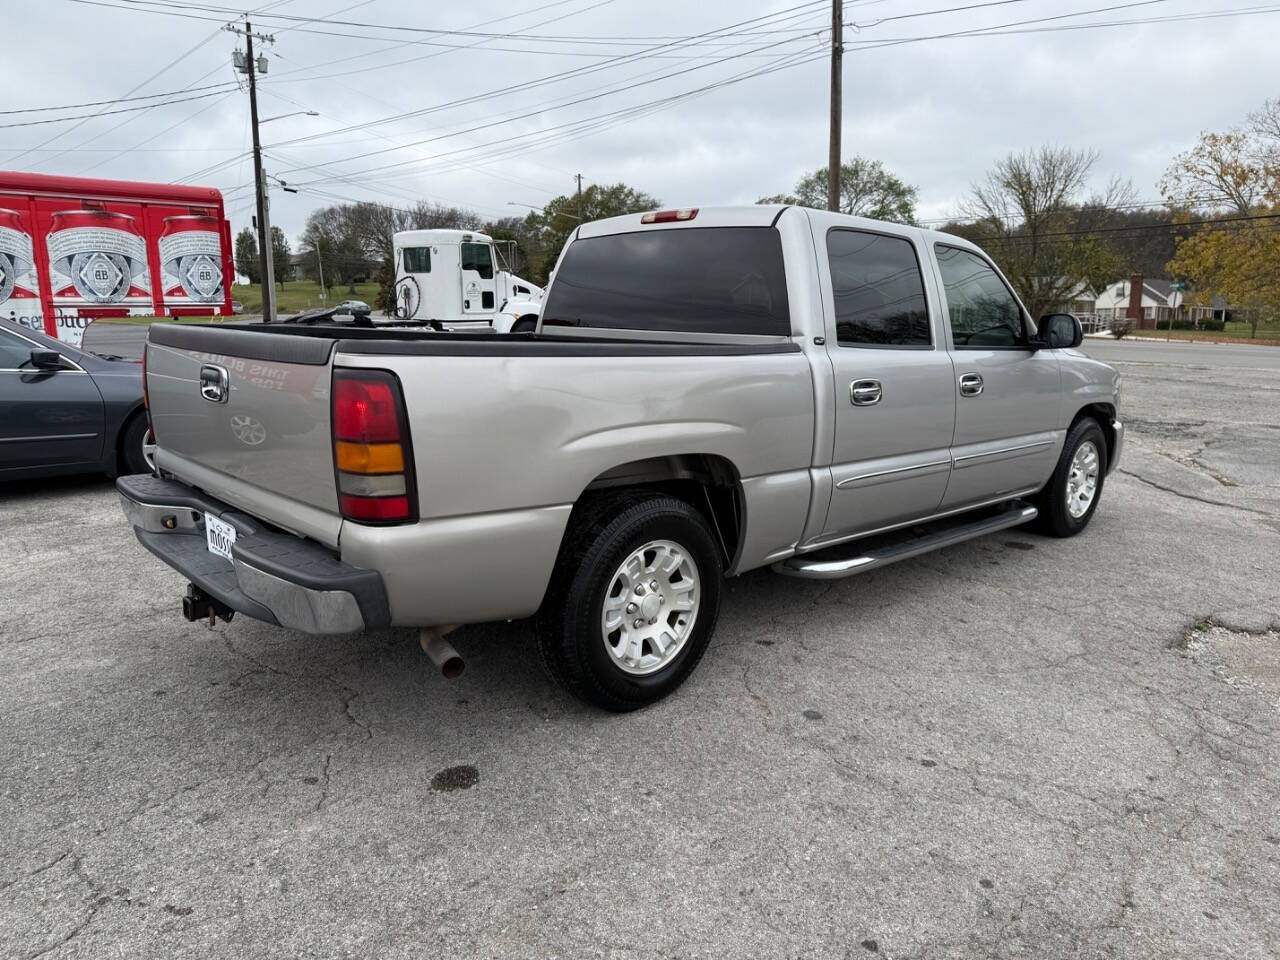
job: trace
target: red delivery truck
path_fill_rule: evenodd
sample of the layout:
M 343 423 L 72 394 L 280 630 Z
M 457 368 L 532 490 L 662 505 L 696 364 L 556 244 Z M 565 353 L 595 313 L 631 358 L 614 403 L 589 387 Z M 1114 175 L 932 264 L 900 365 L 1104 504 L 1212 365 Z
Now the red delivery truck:
M 230 315 L 233 273 L 230 232 L 220 192 L 214 188 L 56 176 L 0 171 L 0 315 L 79 346 L 84 328 L 95 318 L 121 316 L 161 316 Z

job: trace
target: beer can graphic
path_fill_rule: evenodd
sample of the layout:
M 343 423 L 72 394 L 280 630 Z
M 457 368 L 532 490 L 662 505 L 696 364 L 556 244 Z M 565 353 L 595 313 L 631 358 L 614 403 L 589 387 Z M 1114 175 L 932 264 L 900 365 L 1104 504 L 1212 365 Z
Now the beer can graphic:
M 221 243 L 218 221 L 212 217 L 199 215 L 165 217 L 158 244 L 160 257 L 163 295 L 166 305 L 215 304 L 223 301 L 223 280 L 221 264 Z
M 22 221 L 22 217 L 16 210 L 0 208 L 0 305 L 12 298 L 35 298 L 38 293 L 33 251 L 33 242 Z
M 50 264 L 50 277 L 55 305 L 94 305 L 109 304 L 150 305 L 150 280 L 143 235 L 134 218 L 126 213 L 101 209 L 82 209 L 54 213 L 47 241 Z

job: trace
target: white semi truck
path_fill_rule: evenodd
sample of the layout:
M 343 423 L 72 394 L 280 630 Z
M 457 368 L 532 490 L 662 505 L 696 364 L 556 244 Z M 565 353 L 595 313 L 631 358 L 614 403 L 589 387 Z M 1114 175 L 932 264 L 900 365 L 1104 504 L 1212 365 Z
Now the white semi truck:
M 510 247 L 504 259 L 500 245 L 483 233 L 451 229 L 399 231 L 393 236 L 396 283 L 395 316 L 398 321 L 437 322 L 446 328 L 459 331 L 481 326 L 499 333 L 532 331 L 536 326 L 543 290 L 509 271 Z

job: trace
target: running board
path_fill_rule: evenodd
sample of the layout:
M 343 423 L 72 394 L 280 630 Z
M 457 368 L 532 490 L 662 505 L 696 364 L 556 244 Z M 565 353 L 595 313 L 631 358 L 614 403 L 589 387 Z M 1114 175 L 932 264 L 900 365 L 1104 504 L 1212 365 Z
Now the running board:
M 793 556 L 772 565 L 773 572 L 789 576 L 811 579 L 837 579 L 864 573 L 906 559 L 1029 522 L 1038 516 L 1038 508 L 1017 501 L 1013 506 L 996 514 L 936 529 L 909 539 L 862 549 L 847 557 L 831 558 L 832 551 L 839 548 L 827 548 L 814 554 Z M 827 556 L 820 558 L 819 553 Z

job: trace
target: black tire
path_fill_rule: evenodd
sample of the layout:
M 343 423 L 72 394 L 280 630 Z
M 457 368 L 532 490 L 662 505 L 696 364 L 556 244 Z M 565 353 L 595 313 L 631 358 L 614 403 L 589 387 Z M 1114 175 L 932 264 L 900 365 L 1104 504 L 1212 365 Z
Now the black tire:
M 1063 538 L 1077 535 L 1087 526 L 1102 496 L 1107 469 L 1107 447 L 1102 429 L 1096 420 L 1086 417 L 1076 422 L 1068 433 L 1058 463 L 1050 480 L 1039 496 L 1038 504 L 1040 512 L 1036 522 L 1042 531 L 1053 536 Z M 1093 443 L 1098 456 L 1096 489 L 1087 510 L 1079 517 L 1073 517 L 1067 509 L 1067 487 L 1073 458 L 1080 446 L 1087 442 Z
M 532 332 L 536 329 L 537 317 L 522 317 L 512 325 L 511 332 L 515 333 L 520 332 Z
M 143 445 L 149 430 L 149 424 L 145 413 L 139 412 L 131 416 L 120 433 L 119 446 L 119 462 L 121 475 L 140 474 L 149 474 L 153 472 L 143 453 Z
M 628 712 L 650 704 L 673 692 L 697 666 L 708 645 L 718 617 L 723 567 L 720 552 L 713 534 L 701 514 L 684 501 L 639 490 L 593 500 L 574 511 L 545 599 L 535 619 L 535 635 L 542 660 L 552 678 L 581 700 L 612 712 Z M 601 622 L 604 601 L 616 571 L 628 555 L 655 539 L 667 539 L 688 553 L 696 565 L 700 600 L 690 633 L 673 658 L 654 673 L 638 675 L 624 671 L 606 648 Z

